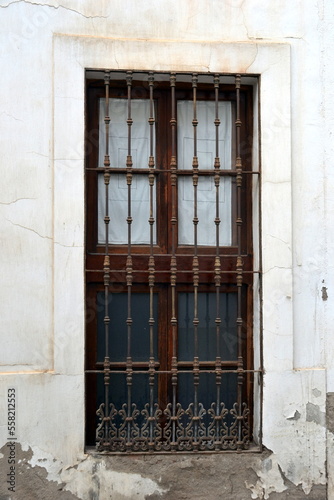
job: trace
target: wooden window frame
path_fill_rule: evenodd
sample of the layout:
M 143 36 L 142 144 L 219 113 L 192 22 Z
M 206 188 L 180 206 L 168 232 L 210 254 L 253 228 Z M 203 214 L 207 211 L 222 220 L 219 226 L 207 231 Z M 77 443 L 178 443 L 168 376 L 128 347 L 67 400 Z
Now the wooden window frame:
M 85 165 L 86 185 L 86 306 L 87 316 L 86 339 L 86 371 L 101 370 L 101 377 L 104 369 L 96 362 L 96 341 L 97 319 L 95 308 L 96 300 L 96 292 L 103 289 L 103 273 L 104 247 L 97 243 L 97 171 L 103 171 L 103 166 L 98 164 L 98 99 L 104 97 L 104 89 L 100 80 L 86 80 L 87 105 L 86 110 L 86 161 Z M 246 320 L 243 330 L 243 353 L 247 370 L 244 388 L 244 395 L 252 414 L 253 400 L 253 342 L 252 338 L 253 280 L 252 175 L 252 161 L 253 111 L 252 88 L 242 85 L 240 89 L 240 118 L 243 124 L 241 131 L 241 153 L 243 165 L 242 204 L 242 215 L 243 227 L 241 244 L 243 264 L 243 316 Z M 157 169 L 162 171 L 156 174 L 157 186 L 157 243 L 154 247 L 157 288 L 165 289 L 159 300 L 170 304 L 168 287 L 170 282 L 171 234 L 163 230 L 171 219 L 171 187 L 168 173 L 171 155 L 170 102 L 170 89 L 166 81 L 157 82 L 154 92 L 158 111 L 156 119 Z M 127 245 L 115 245 L 110 244 L 111 268 L 111 293 L 126 289 L 125 265 L 127 250 Z M 237 258 L 236 233 L 232 235 L 233 245 L 219 248 L 222 262 L 222 290 L 235 289 Z M 135 290 L 148 292 L 148 275 L 147 264 L 150 250 L 149 245 L 133 245 L 132 250 Z M 88 445 L 92 445 L 95 439 L 96 417 L 96 375 L 87 373 L 86 378 L 86 440 Z M 192 246 L 177 245 L 176 254 L 178 265 L 178 288 L 190 291 L 193 278 L 191 271 Z M 198 246 L 198 253 L 201 262 L 199 291 L 210 290 L 214 291 L 214 275 L 212 261 L 215 251 L 215 247 Z M 167 331 L 166 338 L 160 345 L 160 362 L 156 366 L 166 370 L 171 370 L 171 362 L 170 305 L 163 312 L 159 313 L 159 331 Z M 236 102 L 235 86 L 228 84 L 222 84 L 219 98 Z M 158 397 L 164 406 L 169 400 L 167 378 L 162 376 L 159 391 L 164 393 Z M 117 82 L 113 82 L 110 92 L 110 97 L 126 97 L 126 90 Z M 181 89 L 176 91 L 176 98 L 184 99 L 191 98 L 191 84 L 183 84 Z M 212 97 L 213 89 L 205 84 L 198 94 L 198 99 Z M 148 89 L 142 86 L 137 98 L 149 98 Z M 236 216 L 236 202 L 235 195 L 232 201 L 234 228 Z M 235 149 L 233 153 L 231 175 L 235 175 Z M 227 362 L 226 368 L 236 369 L 237 363 Z M 193 175 L 191 171 L 179 171 L 178 175 Z M 147 169 L 135 175 L 148 175 Z M 135 80 L 133 88 L 138 88 Z M 125 370 L 125 362 L 121 365 Z M 187 368 L 192 369 L 189 362 Z

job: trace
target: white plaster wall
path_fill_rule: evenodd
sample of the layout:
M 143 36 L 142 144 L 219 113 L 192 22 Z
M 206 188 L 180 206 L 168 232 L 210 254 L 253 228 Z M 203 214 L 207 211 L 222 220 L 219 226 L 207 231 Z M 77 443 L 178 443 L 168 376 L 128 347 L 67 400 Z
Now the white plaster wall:
M 324 483 L 326 451 L 326 435 L 321 415 L 324 411 L 326 391 L 334 391 L 334 343 L 331 335 L 333 320 L 333 178 L 332 165 L 334 158 L 332 134 L 334 116 L 333 83 L 333 6 L 330 0 L 274 0 L 269 3 L 258 0 L 208 0 L 94 1 L 84 0 L 16 1 L 0 0 L 0 53 L 2 64 L 0 75 L 1 180 L 0 191 L 1 298 L 0 302 L 1 334 L 0 444 L 6 441 L 5 416 L 6 387 L 13 384 L 18 388 L 19 409 L 18 439 L 70 464 L 83 454 L 83 264 L 83 109 L 84 67 L 133 67 L 166 70 L 170 69 L 236 71 L 261 74 L 261 120 L 267 125 L 261 129 L 263 180 L 264 358 L 265 368 L 263 443 L 276 453 L 279 465 L 290 480 L 309 491 L 313 483 Z M 307 420 L 308 403 L 319 408 L 319 420 Z M 298 455 L 296 468 L 291 468 L 291 450 Z M 72 433 L 63 435 L 67 424 Z M 329 470 L 334 467 L 328 454 Z M 293 420 L 296 409 L 301 418 Z M 229 42 L 243 42 L 233 46 Z

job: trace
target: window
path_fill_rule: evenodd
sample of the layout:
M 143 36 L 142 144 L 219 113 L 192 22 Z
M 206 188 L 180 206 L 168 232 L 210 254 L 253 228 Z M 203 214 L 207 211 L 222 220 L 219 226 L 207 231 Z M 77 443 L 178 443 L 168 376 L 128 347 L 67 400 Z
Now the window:
M 214 451 L 247 449 L 251 440 L 254 372 L 253 367 L 253 290 L 252 165 L 252 87 L 244 85 L 240 75 L 162 73 L 126 71 L 112 72 L 87 71 L 86 90 L 86 312 L 86 439 L 88 445 L 96 444 L 98 450 L 113 452 L 188 451 Z

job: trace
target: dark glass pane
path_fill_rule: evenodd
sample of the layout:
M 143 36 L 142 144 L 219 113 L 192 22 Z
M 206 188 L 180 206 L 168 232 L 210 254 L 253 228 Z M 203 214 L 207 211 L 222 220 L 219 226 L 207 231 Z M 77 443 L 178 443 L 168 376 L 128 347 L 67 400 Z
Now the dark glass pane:
M 211 404 L 217 402 L 217 395 L 216 374 L 201 373 L 199 377 L 198 396 L 198 402 L 201 403 L 206 411 L 211 407 Z M 237 374 L 233 373 L 224 373 L 221 378 L 220 395 L 220 403 L 224 403 L 227 409 L 232 409 L 234 404 L 237 400 Z M 183 373 L 178 375 L 178 400 L 185 410 L 194 400 L 194 380 L 193 375 L 190 371 L 189 373 Z
M 139 410 L 143 409 L 145 404 L 149 401 L 149 379 L 147 374 L 139 374 L 133 371 L 131 390 L 131 402 L 136 404 Z M 117 409 L 121 409 L 122 405 L 127 402 L 128 398 L 126 379 L 127 375 L 125 374 L 115 374 L 111 373 L 110 382 L 110 390 L 109 392 L 110 402 L 114 404 Z
M 217 355 L 216 328 L 215 322 L 216 316 L 216 293 L 201 293 L 198 293 L 198 315 L 199 319 L 198 332 L 199 359 L 203 361 L 214 360 Z M 220 317 L 221 321 L 220 330 L 220 355 L 222 359 L 228 361 L 237 359 L 237 331 L 236 327 L 237 311 L 237 293 L 220 293 Z M 193 326 L 194 312 L 194 293 L 183 292 L 178 294 L 178 314 L 179 318 L 178 339 L 178 354 L 180 361 L 192 361 L 194 356 L 194 330 Z
M 133 372 L 131 391 L 131 407 L 133 411 L 133 404 L 136 405 L 136 408 L 140 413 L 136 415 L 136 424 L 141 425 L 144 418 L 141 412 L 150 401 L 149 388 L 149 378 L 148 374 L 140 374 Z M 113 404 L 117 411 L 121 410 L 124 404 L 127 404 L 128 400 L 128 389 L 126 381 L 127 374 L 114 373 L 110 373 L 109 398 L 109 403 Z M 102 373 L 97 380 L 97 391 L 98 407 L 104 402 L 105 394 L 104 378 Z M 114 416 L 114 421 L 117 427 L 123 424 L 123 420 L 121 415 Z M 158 381 L 156 377 L 154 388 L 154 402 L 157 402 L 157 391 Z M 96 424 L 98 424 L 98 417 L 96 420 Z
M 133 293 L 131 296 L 131 314 L 132 318 L 131 339 L 131 354 L 133 361 L 148 361 L 150 356 L 149 321 L 149 293 Z M 127 326 L 126 322 L 127 316 L 128 293 L 115 293 L 109 295 L 109 315 L 110 319 L 109 330 L 109 357 L 112 362 L 119 361 L 125 361 L 127 356 Z M 98 331 L 98 361 L 103 361 L 105 354 L 104 313 L 104 292 L 97 292 L 97 299 Z M 155 320 L 154 331 L 154 356 L 157 360 L 157 345 L 158 299 L 157 294 L 154 294 L 154 316 Z

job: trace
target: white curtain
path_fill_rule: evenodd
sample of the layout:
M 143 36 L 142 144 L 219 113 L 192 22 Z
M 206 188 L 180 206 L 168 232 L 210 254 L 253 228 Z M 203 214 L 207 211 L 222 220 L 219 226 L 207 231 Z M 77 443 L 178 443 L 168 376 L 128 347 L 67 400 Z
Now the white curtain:
M 211 101 L 197 101 L 197 153 L 199 165 L 199 169 L 213 169 L 216 154 L 215 129 L 215 103 Z M 212 246 L 216 245 L 216 226 L 214 221 L 216 214 L 216 201 L 214 180 L 212 176 L 208 177 L 200 176 L 197 190 L 198 196 L 198 204 L 197 209 L 199 221 L 197 228 L 198 236 L 198 244 Z M 193 124 L 193 103 L 189 101 L 178 101 L 177 106 L 178 165 L 178 169 L 192 169 L 192 162 L 194 151 Z M 194 214 L 194 190 L 191 176 L 180 176 L 178 182 L 178 230 L 179 244 L 190 245 L 194 244 L 194 231 L 192 221 Z M 219 155 L 222 169 L 231 169 L 232 140 L 231 135 L 232 127 L 231 102 L 219 102 L 218 109 L 220 122 L 219 131 Z M 221 177 L 219 191 L 219 214 L 221 221 L 219 229 L 219 245 L 224 246 L 231 245 L 231 200 L 232 188 L 231 177 Z
M 110 218 L 109 229 L 109 241 L 113 244 L 125 244 L 128 240 L 128 225 L 126 221 L 128 214 L 128 188 L 125 174 L 112 174 L 109 189 L 109 212 Z M 135 244 L 150 244 L 149 215 L 150 205 L 148 175 L 138 175 L 134 172 L 131 189 L 131 209 L 133 221 L 131 227 L 131 241 Z M 134 169 L 147 168 L 150 154 L 150 133 L 148 120 L 150 116 L 149 101 L 142 99 L 131 100 L 131 115 L 133 122 L 131 129 L 131 152 Z M 109 147 L 110 163 L 112 168 L 125 168 L 128 149 L 127 99 L 110 99 L 110 108 Z M 105 226 L 104 222 L 105 210 L 105 188 L 103 174 L 100 174 L 98 180 L 98 240 L 100 244 L 105 242 Z M 105 147 L 104 119 L 105 113 L 105 99 L 100 99 L 99 122 L 100 133 L 99 146 L 99 167 L 103 166 Z M 155 213 L 156 199 L 156 192 L 154 188 L 154 197 L 153 204 Z M 153 136 L 154 152 L 155 157 L 155 132 Z M 153 243 L 156 243 L 156 232 L 155 230 Z
M 125 174 L 112 174 L 109 188 L 109 241 L 114 244 L 126 244 L 128 240 L 128 225 L 126 221 L 128 213 L 127 201 L 128 193 Z M 149 100 L 137 99 L 131 101 L 131 114 L 133 122 L 131 129 L 131 151 L 134 169 L 147 168 L 150 151 L 150 127 L 147 121 L 150 115 Z M 134 172 L 131 190 L 131 209 L 133 221 L 131 228 L 131 241 L 135 244 L 150 244 L 150 236 L 148 219 L 150 206 L 148 179 L 146 175 L 136 175 Z M 112 168 L 125 168 L 126 162 L 128 138 L 127 113 L 127 99 L 110 99 L 109 155 Z M 213 177 L 200 176 L 198 188 L 198 244 L 214 246 L 216 242 L 216 227 L 214 221 L 216 214 L 216 204 L 215 187 Z M 213 169 L 215 154 L 215 103 L 211 101 L 198 101 L 197 106 L 197 151 L 200 169 Z M 193 105 L 191 101 L 177 101 L 178 169 L 192 169 L 192 161 L 194 144 L 192 123 L 193 115 Z M 193 226 L 192 222 L 194 197 L 192 179 L 188 176 L 180 176 L 178 180 L 178 230 L 179 244 L 190 245 L 194 244 Z M 231 102 L 219 102 L 219 153 L 222 169 L 231 169 L 231 132 L 232 128 L 231 111 Z M 231 198 L 232 184 L 230 178 L 221 177 L 219 190 L 220 238 L 220 246 L 231 245 Z M 98 178 L 98 242 L 102 245 L 105 241 L 105 188 L 102 173 Z M 99 167 L 103 166 L 105 150 L 104 118 L 105 112 L 105 99 L 100 99 L 99 119 L 100 134 L 99 145 Z M 156 209 L 156 191 L 154 187 L 154 218 Z M 155 131 L 153 138 L 155 157 Z M 156 229 L 153 243 L 156 244 Z

